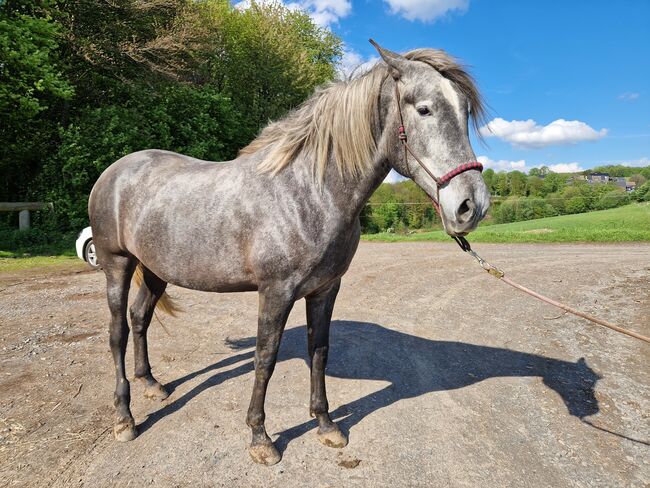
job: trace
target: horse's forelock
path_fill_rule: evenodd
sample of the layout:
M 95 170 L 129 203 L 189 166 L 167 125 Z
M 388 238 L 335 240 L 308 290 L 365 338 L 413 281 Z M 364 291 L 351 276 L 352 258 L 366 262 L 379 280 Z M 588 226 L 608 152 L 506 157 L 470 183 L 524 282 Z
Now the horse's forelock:
M 487 115 L 486 107 L 481 94 L 478 89 L 474 79 L 464 66 L 451 56 L 444 51 L 430 48 L 422 48 L 407 52 L 404 56 L 410 60 L 424 62 L 437 70 L 440 74 L 454 83 L 467 99 L 471 107 L 470 115 L 473 125 L 479 135 L 478 128 L 485 124 Z

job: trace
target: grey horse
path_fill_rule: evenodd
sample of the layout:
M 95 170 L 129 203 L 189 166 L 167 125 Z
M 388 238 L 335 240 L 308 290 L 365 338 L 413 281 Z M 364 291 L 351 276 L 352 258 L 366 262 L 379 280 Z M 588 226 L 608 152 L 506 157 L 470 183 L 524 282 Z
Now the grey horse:
M 147 350 L 147 331 L 156 305 L 174 309 L 165 292 L 168 283 L 196 290 L 219 292 L 258 291 L 259 303 L 254 386 L 246 421 L 252 430 L 251 457 L 260 464 L 273 465 L 282 458 L 265 431 L 264 399 L 288 315 L 295 301 L 306 298 L 311 383 L 310 414 L 317 419 L 319 441 L 330 447 L 344 447 L 348 440 L 330 417 L 324 378 L 328 355 L 330 321 L 340 282 L 356 251 L 360 236 L 359 215 L 368 199 L 392 168 L 413 181 L 438 203 L 448 234 L 462 237 L 476 227 L 489 207 L 489 194 L 478 170 L 465 171 L 439 188 L 430 174 L 443 174 L 475 158 L 469 139 L 468 120 L 480 121 L 484 113 L 479 92 L 469 74 L 444 51 L 420 48 L 402 56 L 376 46 L 383 60 L 365 75 L 324 87 L 283 119 L 271 124 L 234 160 L 216 164 L 161 150 L 147 150 L 129 154 L 107 168 L 96 182 L 89 199 L 89 213 L 97 254 L 106 276 L 108 305 L 110 310 L 110 343 L 116 374 L 114 435 L 118 441 L 129 441 L 138 435 L 130 409 L 130 386 L 125 373 L 125 354 L 128 340 L 127 303 L 131 280 L 136 273 L 140 287 L 130 312 L 135 358 L 135 378 L 144 383 L 147 397 L 164 399 L 168 393 L 152 375 Z M 410 148 L 422 164 L 402 152 L 400 126 L 408 130 Z

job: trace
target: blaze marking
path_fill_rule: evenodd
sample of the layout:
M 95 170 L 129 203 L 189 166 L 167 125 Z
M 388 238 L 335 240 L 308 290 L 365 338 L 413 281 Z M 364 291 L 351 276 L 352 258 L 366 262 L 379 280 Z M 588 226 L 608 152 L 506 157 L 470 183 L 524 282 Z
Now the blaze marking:
M 440 85 L 443 94 L 453 107 L 459 119 L 461 115 L 460 106 L 460 99 L 458 95 L 451 82 L 447 78 L 442 78 Z

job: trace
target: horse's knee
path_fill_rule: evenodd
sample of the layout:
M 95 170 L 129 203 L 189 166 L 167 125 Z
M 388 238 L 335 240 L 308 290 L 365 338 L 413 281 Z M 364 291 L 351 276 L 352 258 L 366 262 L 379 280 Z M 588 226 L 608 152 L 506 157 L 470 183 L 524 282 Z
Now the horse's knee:
M 127 379 L 122 377 L 117 380 L 116 386 L 114 394 L 114 406 L 119 409 L 124 406 L 129 407 L 130 401 L 130 384 Z

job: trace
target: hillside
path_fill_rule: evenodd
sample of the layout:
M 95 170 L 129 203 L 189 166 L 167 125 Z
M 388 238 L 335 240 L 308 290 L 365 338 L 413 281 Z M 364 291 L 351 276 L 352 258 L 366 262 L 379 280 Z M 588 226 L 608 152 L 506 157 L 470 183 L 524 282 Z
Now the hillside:
M 467 238 L 472 242 L 518 242 L 522 243 L 541 242 L 615 242 L 650 241 L 650 203 L 646 202 L 606 210 L 538 219 L 506 224 L 500 224 L 480 227 Z M 383 233 L 362 236 L 364 240 L 379 241 L 416 241 L 427 240 L 442 241 L 449 240 L 448 236 L 440 230 L 431 232 L 402 235 Z

